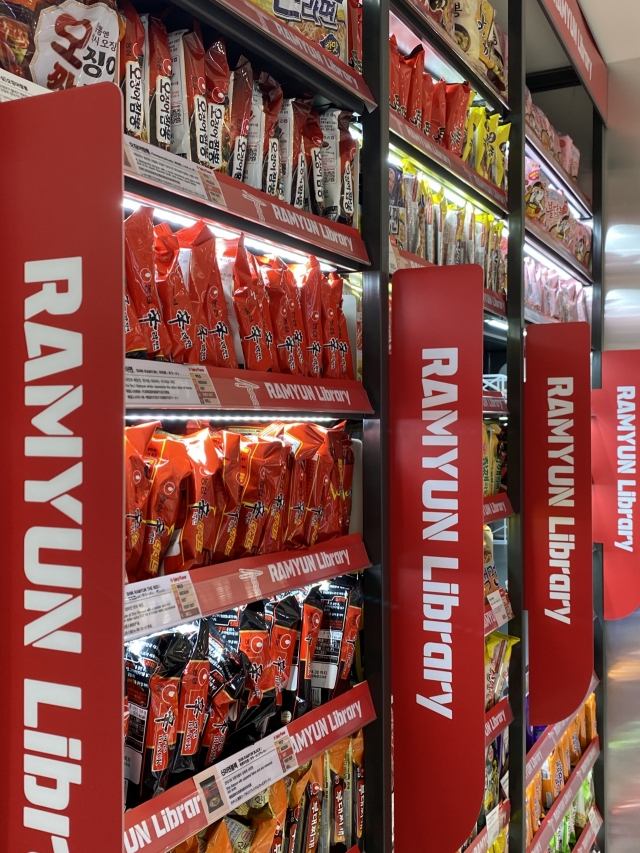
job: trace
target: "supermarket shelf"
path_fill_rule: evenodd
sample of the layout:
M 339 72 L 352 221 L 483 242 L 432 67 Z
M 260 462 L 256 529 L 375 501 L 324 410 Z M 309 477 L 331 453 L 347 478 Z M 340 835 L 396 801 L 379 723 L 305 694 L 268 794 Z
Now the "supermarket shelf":
M 593 845 L 596 842 L 598 834 L 602 826 L 603 822 L 602 818 L 597 808 L 593 807 L 590 813 L 589 821 L 583 830 L 573 850 L 573 853 L 590 853 Z
M 124 136 L 124 149 L 125 193 L 136 200 L 167 208 L 183 215 L 188 214 L 269 240 L 275 243 L 289 246 L 298 252 L 316 254 L 341 267 L 358 268 L 369 263 L 365 245 L 357 229 L 300 210 L 227 175 L 207 168 L 133 138 Z
M 306 584 L 330 579 L 348 573 L 367 569 L 370 564 L 360 533 L 333 539 L 305 550 L 294 550 L 246 558 L 125 585 L 124 624 L 127 641 L 254 601 L 290 591 Z
M 544 761 L 549 756 L 576 715 L 580 708 L 576 708 L 575 712 L 554 725 L 548 726 L 527 754 L 526 759 L 526 785 L 530 785 Z M 594 672 L 588 691 L 585 696 L 585 700 L 597 687 L 599 680 Z
M 506 492 L 497 493 L 499 494 L 483 497 L 484 524 L 507 518 L 515 514 L 508 496 Z
M 568 274 L 578 279 L 585 285 L 593 285 L 593 279 L 590 271 L 572 255 L 570 251 L 558 240 L 546 231 L 534 220 L 527 216 L 526 223 L 525 255 L 527 241 L 540 252 L 546 256 L 551 263 L 561 268 Z
M 543 324 L 552 324 L 560 322 L 559 320 L 545 315 L 535 310 L 525 306 L 524 311 L 524 318 L 526 323 Z
M 527 848 L 526 853 L 545 853 L 551 838 L 564 818 L 579 790 L 582 783 L 593 766 L 600 752 L 599 740 L 597 736 L 591 743 L 576 766 L 564 788 L 544 818 L 532 842 Z
M 484 311 L 495 315 L 502 318 L 506 318 L 506 297 L 486 288 L 484 290 Z
M 398 269 L 427 268 L 436 266 L 436 265 L 419 256 L 404 250 L 396 250 L 398 254 Z
M 547 176 L 557 188 L 563 191 L 569 201 L 578 211 L 583 218 L 592 218 L 593 212 L 590 200 L 582 191 L 577 184 L 544 146 L 527 124 L 526 129 L 526 140 L 527 154 L 539 163 Z
M 500 735 L 510 724 L 514 718 L 509 702 L 508 697 L 505 697 L 493 708 L 486 713 L 485 720 L 485 742 L 487 746 Z
M 270 736 L 222 761 L 143 804 L 126 812 L 124 816 L 124 850 L 133 852 L 143 848 L 146 853 L 165 853 L 248 800 L 256 793 L 272 784 L 339 741 L 374 720 L 376 716 L 367 682 L 363 682 L 324 705 L 306 714 Z M 212 812 L 209 805 L 215 799 L 217 806 Z M 233 795 L 237 789 L 241 789 L 239 799 Z
M 214 413 L 224 410 L 236 415 L 249 412 L 256 416 L 285 412 L 339 416 L 352 416 L 373 412 L 362 383 L 355 380 L 320 379 L 237 369 L 219 368 L 130 359 L 125 359 L 125 397 L 128 414 L 134 409 L 138 414 L 159 416 L 162 410 L 176 410 L 193 413 L 195 417 L 205 417 L 206 412 Z
M 302 92 L 308 90 L 324 96 L 336 106 L 361 113 L 365 107 L 370 110 L 376 106 L 373 96 L 361 76 L 346 64 L 297 30 L 262 10 L 248 0 L 176 0 L 176 4 L 227 37 L 241 42 L 243 49 L 253 53 L 281 73 L 277 77 L 281 83 L 290 78 Z
M 489 836 L 488 828 L 486 826 L 471 843 L 465 853 L 487 853 L 493 841 Z M 510 801 L 506 800 L 499 805 L 497 828 L 497 835 L 508 825 L 510 817 Z
M 502 218 L 508 211 L 506 193 L 479 175 L 459 157 L 451 153 L 444 147 L 436 144 L 394 110 L 389 110 L 389 120 L 392 142 L 408 156 L 412 157 L 426 169 L 437 175 L 442 181 L 451 183 L 454 191 L 467 196 L 473 202 Z
M 470 82 L 473 89 L 492 107 L 503 113 L 508 109 L 508 103 L 506 99 L 469 60 L 467 56 L 436 21 L 430 17 L 424 3 L 419 0 L 391 0 L 390 7 L 392 12 L 412 29 L 417 34 L 428 42 L 462 77 Z
M 507 605 L 510 610 L 511 607 L 507 593 L 501 589 L 499 594 L 503 607 L 494 607 L 490 604 L 486 605 L 484 613 L 484 635 L 487 636 L 493 632 L 498 630 L 508 622 L 510 617 L 507 611 Z
M 508 415 L 507 403 L 502 393 L 483 390 L 483 415 Z M 485 502 L 485 512 L 487 511 Z

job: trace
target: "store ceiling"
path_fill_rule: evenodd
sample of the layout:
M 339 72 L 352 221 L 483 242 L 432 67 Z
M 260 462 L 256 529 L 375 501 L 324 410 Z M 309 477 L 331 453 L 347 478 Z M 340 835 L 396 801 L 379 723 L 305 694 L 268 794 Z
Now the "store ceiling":
M 581 7 L 604 59 L 607 64 L 630 59 L 640 57 L 640 40 L 637 36 L 640 32 L 640 2 L 633 0 L 579 0 Z

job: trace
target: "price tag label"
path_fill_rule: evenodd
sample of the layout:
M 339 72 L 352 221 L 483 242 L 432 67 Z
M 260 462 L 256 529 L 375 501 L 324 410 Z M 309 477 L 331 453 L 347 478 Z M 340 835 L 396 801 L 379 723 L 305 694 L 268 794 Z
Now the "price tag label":
M 499 590 L 497 590 L 488 594 L 487 599 L 494 613 L 498 626 L 505 624 L 508 620 L 507 612 L 501 595 Z
M 205 367 L 197 365 L 185 365 L 127 359 L 125 365 L 125 382 L 126 404 L 131 407 L 141 407 L 157 405 L 201 406 L 220 407 L 220 400 Z
M 593 805 L 589 811 L 589 824 L 592 829 L 592 833 L 594 838 L 596 837 L 602 825 L 602 819 L 597 809 Z
M 208 769 L 193 779 L 200 794 L 208 822 L 212 823 L 224 814 L 240 805 L 298 767 L 295 754 L 286 727 L 258 742 L 252 747 L 244 750 Z
M 488 841 L 488 845 L 489 849 L 494 843 L 500 834 L 500 807 L 498 806 L 486 815 L 486 825 Z
M 148 635 L 164 628 L 171 627 L 183 622 L 199 618 L 201 612 L 194 586 L 188 572 L 162 577 L 125 586 L 124 624 L 126 641 Z
M 507 770 L 501 780 L 501 786 L 505 795 L 506 799 L 509 799 L 509 771 Z

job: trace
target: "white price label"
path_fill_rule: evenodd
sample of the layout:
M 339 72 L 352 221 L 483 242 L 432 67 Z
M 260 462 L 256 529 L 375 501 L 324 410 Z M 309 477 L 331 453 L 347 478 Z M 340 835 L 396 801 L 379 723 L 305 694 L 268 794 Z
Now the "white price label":
M 221 206 L 226 206 L 224 198 L 217 179 L 214 174 L 187 159 L 125 135 L 124 142 L 127 153 L 125 157 L 125 167 L 127 171 L 136 175 L 143 179 Z
M 505 624 L 508 620 L 507 614 L 503 600 L 499 590 L 493 592 L 488 594 L 487 599 L 495 616 L 498 626 Z
M 506 798 L 509 799 L 509 771 L 507 770 L 501 780 L 501 786 Z
M 26 97 L 50 92 L 51 90 L 6 71 L 0 69 L 0 102 L 5 102 L 19 99 Z
M 156 404 L 168 405 L 220 407 L 220 401 L 211 379 L 205 367 L 197 365 L 185 365 L 127 359 L 125 363 L 125 386 L 127 406 L 136 406 L 143 407 Z
M 199 618 L 201 612 L 194 586 L 188 572 L 162 577 L 125 586 L 124 624 L 125 630 L 125 640 L 134 639 L 183 622 Z
M 592 828 L 593 837 L 596 837 L 602 825 L 602 819 L 597 809 L 593 805 L 589 811 L 589 824 Z
M 498 806 L 486 815 L 486 825 L 488 841 L 488 845 L 489 849 L 494 843 L 500 834 L 500 807 Z
M 286 727 L 258 742 L 254 745 L 217 764 L 195 777 L 195 782 L 202 800 L 208 822 L 212 823 L 234 808 L 242 804 L 298 767 L 296 758 Z

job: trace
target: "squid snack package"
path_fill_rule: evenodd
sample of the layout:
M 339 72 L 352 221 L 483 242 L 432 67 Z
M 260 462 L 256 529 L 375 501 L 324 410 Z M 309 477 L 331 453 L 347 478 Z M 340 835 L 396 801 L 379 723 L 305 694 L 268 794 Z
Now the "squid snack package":
M 158 576 L 161 562 L 170 543 L 175 527 L 180 524 L 184 509 L 186 485 L 191 468 L 185 445 L 178 438 L 162 433 L 156 433 L 151 439 L 146 451 L 146 463 L 152 483 L 149 496 L 147 516 L 144 520 L 144 540 L 142 553 L 136 575 L 136 581 Z
M 283 176 L 283 191 L 285 195 L 285 200 L 290 202 L 294 207 L 301 209 L 305 208 L 307 184 L 307 162 L 305 150 L 305 143 L 303 134 L 312 106 L 313 98 L 309 96 L 304 98 L 298 98 L 291 101 L 292 119 L 291 136 L 292 140 L 290 158 L 287 158 L 287 171 Z M 286 197 L 287 187 L 290 194 Z M 291 165 L 289 173 L 289 161 Z
M 125 287 L 124 300 L 124 322 L 125 344 L 125 358 L 147 359 L 147 352 L 144 333 L 138 319 L 137 313 L 134 306 L 126 285 Z
M 144 520 L 147 514 L 148 501 L 152 483 L 148 475 L 145 459 L 147 448 L 156 428 L 160 426 L 160 422 L 156 421 L 125 427 L 125 569 L 129 581 L 135 580 L 137 567 L 142 553 L 144 538 Z
M 263 96 L 256 76 L 254 75 L 252 89 L 250 117 L 247 128 L 247 148 L 245 160 L 243 181 L 257 189 L 261 189 L 262 173 L 262 165 L 261 158 L 264 139 L 265 116 L 264 111 Z
M 230 725 L 229 717 L 231 708 L 241 699 L 246 685 L 249 663 L 247 657 L 239 650 L 233 648 L 233 641 L 229 642 L 229 635 L 220 630 L 224 621 L 228 623 L 234 622 L 238 633 L 238 616 L 236 611 L 230 611 L 224 620 L 225 614 L 218 614 L 208 620 L 208 651 L 209 673 L 206 716 L 198 763 L 201 768 L 209 767 L 220 757 L 225 745 Z M 239 642 L 238 634 L 235 644 Z
M 186 484 L 186 509 L 181 527 L 176 527 L 170 546 L 165 556 L 164 570 L 166 574 L 189 570 L 211 563 L 220 520 L 217 502 L 216 488 L 221 478 L 221 462 L 214 443 L 207 428 L 182 438 L 190 463 L 190 471 Z
M 172 362 L 197 364 L 199 360 L 200 350 L 195 313 L 185 283 L 180 264 L 180 249 L 178 239 L 167 223 L 163 221 L 154 230 L 155 237 L 154 246 L 157 274 L 157 285 L 162 307 L 162 312 L 172 340 Z M 206 328 L 200 323 L 201 330 L 206 333 Z
M 323 167 L 323 152 L 324 142 L 319 113 L 312 108 L 302 129 L 302 138 L 305 155 L 306 168 L 305 173 L 305 209 L 319 216 L 325 216 L 324 178 Z
M 187 773 L 192 774 L 196 772 L 196 763 L 204 728 L 210 676 L 210 667 L 208 655 L 209 635 L 208 623 L 205 618 L 191 626 L 183 626 L 191 644 L 191 653 L 181 676 L 179 696 L 179 707 L 176 745 L 171 766 L 172 785 Z
M 430 74 L 425 71 L 422 77 L 422 131 L 426 137 L 430 137 L 431 133 L 431 118 L 433 102 L 434 88 L 434 83 Z
M 390 63 L 389 70 L 389 104 L 390 108 L 401 114 L 401 96 L 400 73 L 400 56 L 395 35 L 391 35 L 389 42 Z
M 192 30 L 180 29 L 169 34 L 168 43 L 171 55 L 172 70 L 171 91 L 171 111 L 172 123 L 171 152 L 204 166 L 210 166 L 209 153 L 205 64 L 205 53 L 199 23 L 194 18 Z
M 124 132 L 136 138 L 146 140 L 147 136 L 146 117 L 144 109 L 144 80 L 143 75 L 145 44 L 145 30 L 137 11 L 128 0 L 120 0 L 120 14 L 124 27 L 124 34 L 119 47 L 119 84 L 123 94 Z
M 149 143 L 168 151 L 171 145 L 171 88 L 172 66 L 167 32 L 164 23 L 158 18 L 151 15 L 142 15 L 141 19 L 145 32 L 145 47 L 143 63 L 143 79 L 145 83 L 145 115 L 147 119 L 147 135 Z
M 444 141 L 446 129 L 447 103 L 446 96 L 447 82 L 441 78 L 438 82 L 434 83 L 433 88 L 432 102 L 430 120 L 430 130 L 431 138 L 436 144 L 444 145 Z
M 153 208 L 142 206 L 126 219 L 124 224 L 125 240 L 125 268 L 127 289 L 145 339 L 147 358 L 168 362 L 171 358 L 171 339 L 161 310 L 156 281 L 156 266 L 154 248 Z
M 217 39 L 206 52 L 204 57 L 207 106 L 207 132 L 209 151 L 209 164 L 213 170 L 227 172 L 230 156 L 230 90 L 231 72 L 228 64 L 225 44 L 222 39 Z
M 280 372 L 292 375 L 306 375 L 306 354 L 304 346 L 304 334 L 302 324 L 302 314 L 295 281 L 289 268 L 277 258 L 261 266 L 260 271 L 267 295 L 274 337 L 274 344 Z
M 141 784 L 141 798 L 143 802 L 167 790 L 169 782 L 169 777 L 177 740 L 177 725 L 179 713 L 179 691 L 181 678 L 193 650 L 193 632 L 178 630 L 166 635 L 166 641 L 159 664 L 149 679 L 149 704 Z
M 250 63 L 245 57 L 241 55 L 231 77 L 230 88 L 230 100 L 229 141 L 230 151 L 227 172 L 230 176 L 238 180 L 243 181 L 246 160 L 248 140 L 248 132 L 252 106 L 253 80 L 253 71 Z
M 444 141 L 444 146 L 453 154 L 461 157 L 470 98 L 472 94 L 470 85 L 466 82 L 461 84 L 447 84 L 445 92 L 446 100 L 446 119 Z
M 263 99 L 264 128 L 263 141 L 260 160 L 261 168 L 261 180 L 257 188 L 274 197 L 278 195 L 281 168 L 280 157 L 281 159 L 280 139 L 277 129 L 278 120 L 283 102 L 283 94 L 280 84 L 270 75 L 265 72 L 261 72 L 258 79 L 258 83 Z
M 251 436 L 241 439 L 242 467 L 241 481 L 242 491 L 240 502 L 237 532 L 233 555 L 235 559 L 255 555 L 259 552 L 264 528 L 288 463 L 288 449 L 280 439 L 270 436 Z
M 238 367 L 234 349 L 224 293 L 216 255 L 216 239 L 207 224 L 201 220 L 175 233 L 180 247 L 180 259 L 196 319 L 198 330 L 199 362 L 221 367 Z M 201 325 L 205 327 L 206 335 L 201 334 Z
M 314 256 L 309 256 L 305 269 L 301 287 L 303 320 L 305 333 L 309 374 L 312 378 L 322 376 L 323 354 L 322 297 L 321 285 L 323 274 L 318 261 Z
M 261 293 L 258 287 L 259 281 L 244 245 L 244 234 L 238 242 L 233 271 L 233 300 L 238 323 L 245 365 L 248 370 L 268 371 L 274 368 L 271 355 L 270 343 L 267 339 L 267 328 L 261 302 Z
M 358 583 L 357 579 L 351 576 L 342 576 L 323 584 L 319 591 L 322 609 L 322 620 L 314 655 L 311 664 L 312 688 L 312 705 L 316 707 L 330 700 L 335 689 L 340 669 L 340 661 L 345 630 L 347 611 L 352 590 Z
M 348 63 L 358 74 L 362 74 L 362 7 L 359 0 L 348 0 L 347 6 L 348 24 Z
M 222 477 L 224 488 L 222 494 L 221 517 L 212 562 L 217 563 L 231 558 L 235 546 L 240 510 L 240 466 L 241 444 L 239 435 L 229 431 L 222 431 L 212 436 L 222 463 Z

